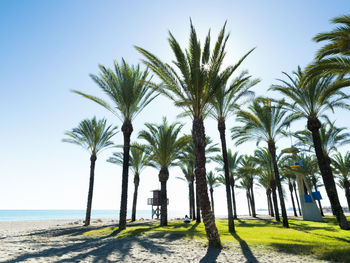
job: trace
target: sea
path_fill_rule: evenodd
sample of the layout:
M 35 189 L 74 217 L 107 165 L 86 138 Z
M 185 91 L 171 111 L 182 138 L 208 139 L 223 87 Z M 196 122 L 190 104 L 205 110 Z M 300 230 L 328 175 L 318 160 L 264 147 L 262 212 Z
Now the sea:
M 0 221 L 12 221 L 35 220 L 52 220 L 59 219 L 84 220 L 85 216 L 86 210 L 0 210 Z M 91 217 L 93 219 L 119 219 L 119 210 L 92 210 Z M 139 219 L 139 218 L 150 219 L 152 216 L 151 210 L 138 210 L 136 213 L 136 218 Z M 168 213 L 168 218 L 184 217 L 186 211 L 173 211 L 169 210 Z M 127 213 L 127 218 L 131 218 L 131 209 Z

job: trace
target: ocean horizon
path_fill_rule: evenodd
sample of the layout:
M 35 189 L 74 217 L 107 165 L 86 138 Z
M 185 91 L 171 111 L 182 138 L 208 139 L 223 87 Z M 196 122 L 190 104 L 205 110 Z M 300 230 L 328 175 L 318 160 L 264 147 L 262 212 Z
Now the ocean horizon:
M 73 209 L 53 209 L 43 210 L 37 209 L 29 210 L 15 210 L 10 209 L 6 210 L 0 210 L 0 221 L 12 221 L 35 220 L 50 220 L 61 219 L 84 220 L 86 211 L 87 210 Z M 119 219 L 119 210 L 97 209 L 91 211 L 91 219 Z M 136 218 L 139 219 L 139 218 L 150 219 L 152 216 L 151 210 L 137 210 L 136 214 Z M 168 210 L 168 218 L 183 217 L 187 213 L 184 211 L 176 211 Z M 131 210 L 127 210 L 127 218 L 131 218 Z

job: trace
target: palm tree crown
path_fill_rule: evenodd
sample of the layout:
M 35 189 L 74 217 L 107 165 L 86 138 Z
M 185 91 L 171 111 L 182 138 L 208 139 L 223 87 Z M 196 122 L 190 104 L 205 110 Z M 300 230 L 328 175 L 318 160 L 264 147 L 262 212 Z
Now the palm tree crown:
M 122 121 L 126 120 L 131 121 L 156 97 L 151 95 L 153 95 L 153 90 L 148 88 L 149 79 L 149 72 L 141 70 L 139 65 L 136 66 L 130 65 L 123 59 L 119 65 L 115 60 L 114 65 L 114 69 L 107 68 L 102 65 L 99 65 L 100 73 L 99 75 L 90 74 L 90 76 L 107 96 L 113 104 L 110 104 L 106 101 L 100 98 L 75 90 L 73 92 L 94 101 L 104 107 L 118 117 Z
M 149 131 L 144 130 L 139 133 L 139 138 L 144 139 L 147 143 L 145 150 L 150 154 L 149 159 L 149 165 L 159 169 L 166 168 L 170 168 L 171 166 L 178 165 L 178 161 L 181 156 L 182 149 L 190 140 L 188 136 L 184 136 L 180 137 L 180 132 L 183 126 L 184 125 L 177 122 L 169 125 L 166 119 L 164 117 L 161 125 L 146 123 L 145 125 Z
M 74 128 L 70 131 L 65 132 L 65 136 L 69 137 L 64 139 L 61 141 L 76 144 L 80 146 L 89 151 L 91 155 L 96 156 L 98 152 L 104 149 L 111 147 L 114 143 L 110 140 L 117 132 L 117 127 L 107 126 L 106 119 L 96 120 L 96 116 L 91 119 L 86 119 L 80 122 L 77 128 Z

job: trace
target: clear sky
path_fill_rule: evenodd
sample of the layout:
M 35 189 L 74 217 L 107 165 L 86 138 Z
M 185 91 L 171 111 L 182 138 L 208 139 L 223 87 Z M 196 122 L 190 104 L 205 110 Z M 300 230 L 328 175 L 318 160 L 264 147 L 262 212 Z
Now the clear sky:
M 0 133 L 1 142 L 0 159 L 0 209 L 86 209 L 89 169 L 89 154 L 77 146 L 61 142 L 64 131 L 75 127 L 82 119 L 94 116 L 107 118 L 109 123 L 122 127 L 120 121 L 98 105 L 70 92 L 71 88 L 96 95 L 102 95 L 88 74 L 98 72 L 98 64 L 111 66 L 115 59 L 119 61 L 123 57 L 131 64 L 139 63 L 141 57 L 132 45 L 139 45 L 169 62 L 173 59 L 167 40 L 169 29 L 183 46 L 187 46 L 190 16 L 202 40 L 210 27 L 213 40 L 226 20 L 231 35 L 227 45 L 226 63 L 234 63 L 252 47 L 258 47 L 246 60 L 239 70 L 247 69 L 254 76 L 263 80 L 254 90 L 258 95 L 266 94 L 268 88 L 281 75 L 281 71 L 292 72 L 298 65 L 305 66 L 310 62 L 319 46 L 310 40 L 316 33 L 326 31 L 332 28 L 329 21 L 332 17 L 350 13 L 349 1 L 222 1 L 82 1 L 35 1 L 1 0 L 0 5 L 0 118 L 2 122 Z M 104 162 L 112 152 L 107 150 L 97 158 L 93 209 L 119 209 L 121 185 L 121 167 Z M 174 121 L 180 109 L 174 107 L 171 102 L 159 97 L 135 120 L 132 140 L 135 141 L 145 122 L 160 122 L 163 116 L 167 116 L 170 121 Z M 180 169 L 170 169 L 170 178 L 168 184 L 169 210 L 187 210 L 187 185 L 174 177 L 181 176 Z M 157 171 L 148 167 L 141 176 L 139 200 L 139 209 L 149 209 L 145 202 L 151 190 L 159 187 Z M 224 186 L 214 190 L 217 211 L 222 214 L 226 212 Z M 216 123 L 209 119 L 206 123 L 207 133 L 219 144 L 219 138 Z M 338 111 L 336 117 L 338 126 L 350 127 L 349 113 Z M 241 153 L 251 153 L 256 144 L 249 144 L 236 148 L 227 134 L 229 147 L 234 150 L 239 149 Z M 257 208 L 267 208 L 264 191 L 257 188 Z M 245 193 L 238 191 L 239 213 L 246 213 Z M 129 208 L 131 208 L 133 185 L 132 174 L 130 174 L 129 187 Z M 190 132 L 190 120 L 181 119 L 186 125 L 184 131 Z M 122 143 L 121 131 L 115 138 L 116 145 Z M 341 202 L 345 205 L 344 191 L 339 191 Z M 235 121 L 230 118 L 226 128 L 231 128 Z M 288 146 L 286 142 L 280 142 L 279 147 Z M 216 165 L 210 164 L 207 169 L 213 169 Z M 269 91 L 268 96 L 276 96 Z M 288 197 L 287 206 L 291 205 Z

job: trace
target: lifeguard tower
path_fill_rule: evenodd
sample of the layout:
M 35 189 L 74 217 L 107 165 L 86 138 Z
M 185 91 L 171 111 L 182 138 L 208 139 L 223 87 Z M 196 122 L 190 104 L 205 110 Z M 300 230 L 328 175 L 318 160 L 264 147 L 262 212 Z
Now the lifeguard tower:
M 303 169 L 304 165 L 302 161 L 298 160 L 297 155 L 299 150 L 293 147 L 287 150 L 293 155 L 294 161 L 289 167 L 292 168 L 296 176 L 298 187 L 299 196 L 301 203 L 303 220 L 310 221 L 319 222 L 323 222 L 322 217 L 315 201 L 317 200 L 321 200 L 322 198 L 319 191 L 315 192 L 312 192 L 311 188 L 305 177 Z
M 155 215 L 158 220 L 161 213 L 160 209 L 161 203 L 161 190 L 157 189 L 155 190 L 150 191 L 153 192 L 153 198 L 148 198 L 147 200 L 147 204 L 152 206 L 152 219 L 153 219 Z M 167 199 L 167 204 L 169 204 L 169 199 Z

